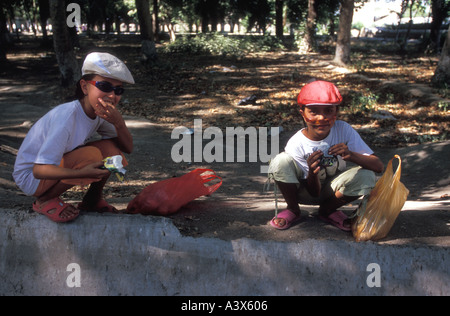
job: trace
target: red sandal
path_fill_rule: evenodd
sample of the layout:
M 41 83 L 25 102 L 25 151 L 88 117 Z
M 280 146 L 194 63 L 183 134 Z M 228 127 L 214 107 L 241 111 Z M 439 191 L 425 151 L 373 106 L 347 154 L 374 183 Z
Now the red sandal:
M 74 220 L 79 217 L 79 213 L 75 215 L 65 218 L 61 218 L 60 214 L 61 215 L 68 207 L 73 206 L 69 204 L 65 203 L 59 198 L 55 198 L 48 201 L 38 206 L 35 201 L 33 204 L 33 210 L 38 213 L 44 215 L 54 222 L 61 223 L 66 223 Z M 51 213 L 49 212 L 54 211 Z

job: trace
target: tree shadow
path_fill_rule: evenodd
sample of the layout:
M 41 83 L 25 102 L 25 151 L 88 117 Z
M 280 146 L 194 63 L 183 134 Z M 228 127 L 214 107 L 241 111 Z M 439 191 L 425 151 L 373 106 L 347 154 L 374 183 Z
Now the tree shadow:
M 402 175 L 401 180 L 410 191 L 409 200 L 433 201 L 440 200 L 443 195 L 450 192 L 450 177 L 447 172 L 450 168 L 450 161 L 448 158 L 450 155 L 450 141 L 424 144 L 416 146 L 386 150 L 379 150 L 379 154 L 385 164 L 397 154 L 402 158 Z

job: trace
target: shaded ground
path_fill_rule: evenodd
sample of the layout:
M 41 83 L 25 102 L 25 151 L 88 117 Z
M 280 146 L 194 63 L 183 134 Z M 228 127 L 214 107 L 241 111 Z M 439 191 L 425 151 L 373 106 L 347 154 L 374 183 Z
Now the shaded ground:
M 366 54 L 359 57 L 359 66 L 349 69 L 338 68 L 330 64 L 331 56 L 327 54 L 300 56 L 292 52 L 253 54 L 239 60 L 220 57 L 160 55 L 160 61 L 153 65 L 142 65 L 139 60 L 141 44 L 133 38 L 119 40 L 99 41 L 83 40 L 83 48 L 79 53 L 80 61 L 87 52 L 95 49 L 106 50 L 117 55 L 127 62 L 138 84 L 127 88 L 127 93 L 122 100 L 122 108 L 135 139 L 136 151 L 131 157 L 125 183 L 111 182 L 105 193 L 108 200 L 123 209 L 132 198 L 151 182 L 181 175 L 198 167 L 213 168 L 223 179 L 223 187 L 210 198 L 203 198 L 190 204 L 171 218 L 183 234 L 194 236 L 208 236 L 229 239 L 244 237 L 278 240 L 296 240 L 309 237 L 353 239 L 350 235 L 344 235 L 335 229 L 320 222 L 315 215 L 316 207 L 303 207 L 304 221 L 286 233 L 271 230 L 266 224 L 273 216 L 273 193 L 263 193 L 266 176 L 260 173 L 261 163 L 215 163 L 209 164 L 173 163 L 170 155 L 172 146 L 178 141 L 170 138 L 173 128 L 177 126 L 193 127 L 194 119 L 203 119 L 203 127 L 216 126 L 222 130 L 234 126 L 282 126 L 284 130 L 280 139 L 280 151 L 292 134 L 302 127 L 295 100 L 301 86 L 312 78 L 331 80 L 340 87 L 348 106 L 342 109 L 342 118 L 353 125 L 386 163 L 398 152 L 404 158 L 403 182 L 411 191 L 410 199 L 386 242 L 413 239 L 417 242 L 449 245 L 450 223 L 449 207 L 450 179 L 448 174 L 450 147 L 448 136 L 450 112 L 442 110 L 448 92 L 434 90 L 426 85 L 433 73 L 437 60 L 433 58 L 405 58 Z M 54 54 L 31 42 L 23 42 L 8 56 L 9 62 L 0 68 L 0 144 L 18 149 L 31 124 L 50 109 L 63 101 L 64 95 L 58 88 L 58 71 Z M 14 185 L 11 174 L 15 156 L 4 149 L 0 151 L 0 208 L 29 212 L 32 199 L 22 195 Z M 238 106 L 239 100 L 253 94 L 259 96 L 256 105 Z M 72 201 L 80 201 L 83 194 L 82 189 L 74 189 L 66 194 L 65 198 Z M 389 111 L 397 120 L 376 119 L 372 116 L 381 110 Z M 345 209 L 351 212 L 355 206 Z

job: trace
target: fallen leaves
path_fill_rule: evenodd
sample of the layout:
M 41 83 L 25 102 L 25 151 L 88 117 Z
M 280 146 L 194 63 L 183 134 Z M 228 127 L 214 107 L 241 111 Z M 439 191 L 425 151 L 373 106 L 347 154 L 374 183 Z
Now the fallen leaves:
M 151 121 L 172 126 L 191 126 L 194 119 L 202 118 L 205 127 L 214 126 L 221 128 L 236 126 L 246 127 L 251 126 L 282 126 L 286 131 L 302 129 L 303 124 L 296 102 L 296 98 L 302 86 L 312 78 L 334 82 L 340 89 L 346 102 L 341 108 L 341 118 L 356 127 L 370 145 L 394 147 L 431 141 L 438 141 L 450 138 L 446 131 L 450 129 L 450 111 L 445 112 L 421 97 L 405 94 L 402 90 L 402 84 L 418 83 L 423 86 L 430 81 L 437 61 L 430 58 L 413 58 L 406 61 L 398 57 L 383 56 L 367 57 L 363 75 L 358 75 L 357 70 L 341 71 L 334 71 L 334 67 L 329 67 L 332 56 L 313 54 L 300 59 L 297 53 L 276 52 L 270 53 L 250 54 L 244 58 L 237 60 L 220 57 L 162 55 L 160 64 L 151 66 L 133 65 L 139 68 L 137 82 L 146 87 L 128 99 L 124 113 L 145 117 Z M 391 121 L 370 117 L 377 111 L 390 113 L 397 119 Z M 239 101 L 254 95 L 257 100 L 248 104 L 239 105 Z M 353 108 L 345 107 L 353 101 Z M 369 102 L 366 106 L 360 102 Z

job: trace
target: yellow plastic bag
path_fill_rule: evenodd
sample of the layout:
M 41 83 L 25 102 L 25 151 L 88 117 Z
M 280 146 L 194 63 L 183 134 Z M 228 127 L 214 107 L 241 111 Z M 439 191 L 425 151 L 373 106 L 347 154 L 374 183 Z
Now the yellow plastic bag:
M 401 174 L 401 158 L 397 154 L 393 159 L 389 161 L 388 165 L 384 174 L 378 181 L 370 194 L 364 198 L 356 213 L 356 217 L 353 222 L 352 227 L 353 235 L 357 242 L 372 240 L 379 240 L 387 236 L 405 203 L 409 194 L 409 190 L 400 182 Z M 398 159 L 399 163 L 396 171 L 394 174 L 392 164 L 394 159 Z

